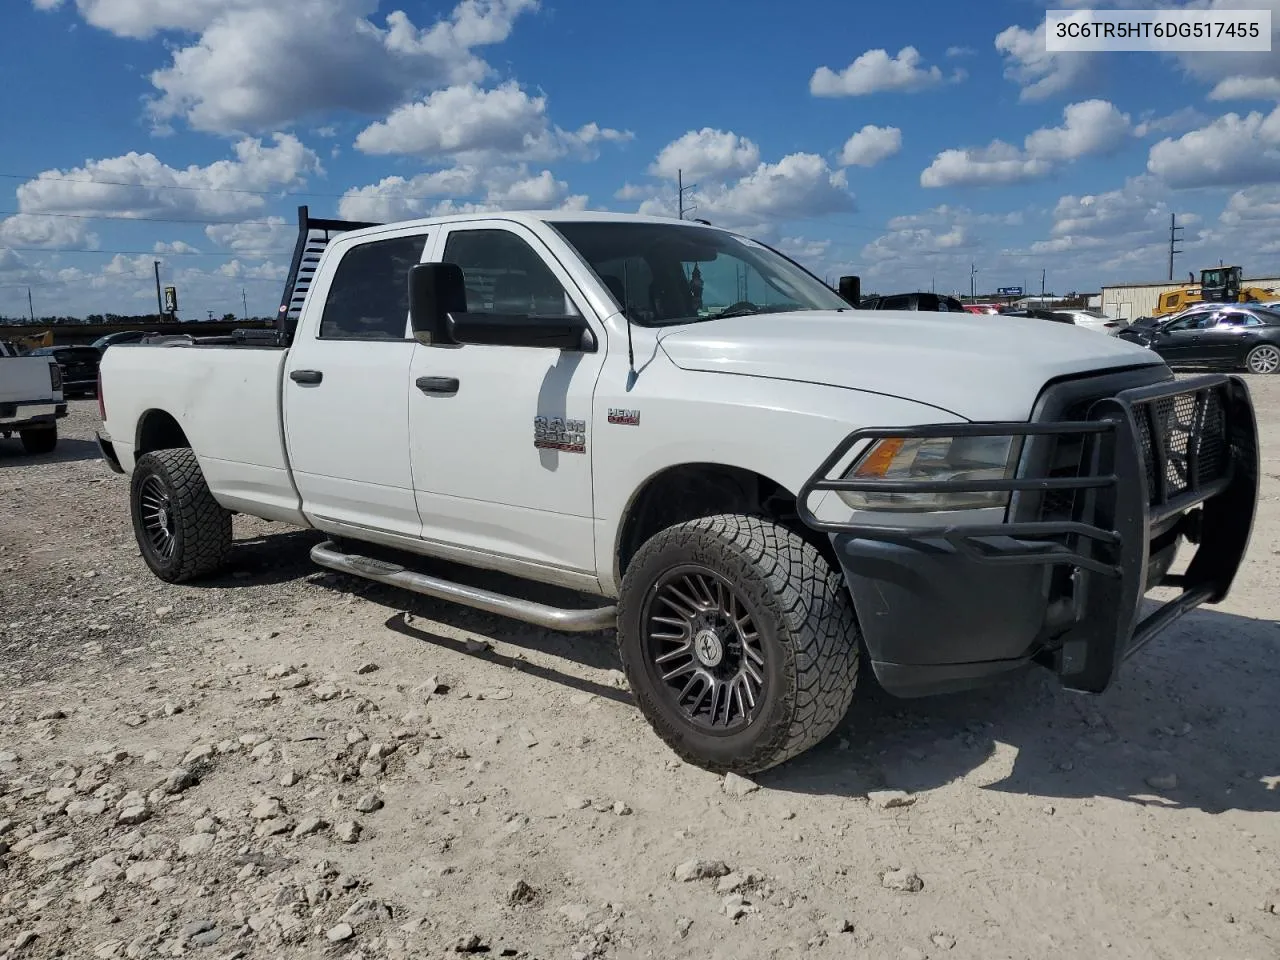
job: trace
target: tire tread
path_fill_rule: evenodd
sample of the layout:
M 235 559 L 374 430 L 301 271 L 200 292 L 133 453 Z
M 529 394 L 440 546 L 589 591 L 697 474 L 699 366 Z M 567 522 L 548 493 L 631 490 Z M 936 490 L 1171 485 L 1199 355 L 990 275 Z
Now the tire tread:
M 638 702 L 660 737 L 685 760 L 719 772 L 758 772 L 784 762 L 811 748 L 831 733 L 847 713 L 856 689 L 860 653 L 860 636 L 851 600 L 840 575 L 834 571 L 814 546 L 789 529 L 761 516 L 722 513 L 670 527 L 651 538 L 634 557 L 627 574 L 640 570 L 647 555 L 681 546 L 724 561 L 764 580 L 774 601 L 782 642 L 790 644 L 793 655 L 787 672 L 790 721 L 779 725 L 746 756 L 731 764 L 712 763 L 693 755 L 678 732 L 664 717 L 661 708 L 633 683 Z M 630 624 L 644 593 L 624 577 L 619 613 L 619 624 Z M 623 645 L 624 666 L 628 655 Z
M 178 564 L 170 571 L 152 570 L 167 582 L 182 583 L 215 573 L 221 568 L 232 541 L 231 514 L 213 498 L 193 450 L 189 448 L 174 448 L 155 451 L 141 458 L 140 467 L 149 459 L 159 468 L 173 488 L 172 498 L 175 520 L 181 527 Z

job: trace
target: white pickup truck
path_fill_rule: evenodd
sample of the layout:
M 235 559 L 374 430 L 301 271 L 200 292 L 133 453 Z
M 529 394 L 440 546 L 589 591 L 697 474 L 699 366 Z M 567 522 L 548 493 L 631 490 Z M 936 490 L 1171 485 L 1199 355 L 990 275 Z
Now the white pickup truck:
M 757 772 L 795 756 L 831 733 L 852 702 L 862 654 L 885 690 L 904 697 L 965 688 L 1040 663 L 1074 690 L 1104 691 L 1128 655 L 1187 610 L 1224 599 L 1248 546 L 1257 496 L 1258 456 L 1253 404 L 1241 378 L 1213 375 L 1178 381 L 1151 351 L 1065 325 L 987 316 L 856 310 L 858 278 L 842 278 L 839 294 L 769 246 L 702 223 L 603 213 L 472 214 L 378 226 L 311 220 L 305 212 L 276 332 L 110 349 L 102 362 L 103 457 L 131 477 L 133 524 L 145 563 L 170 583 L 216 573 L 231 546 L 231 514 L 240 512 L 326 532 L 311 557 L 325 567 L 564 631 L 617 630 L 622 662 L 637 704 L 663 739 L 682 757 L 716 771 Z M 566 610 L 416 572 L 414 555 L 429 555 L 603 598 Z M 1143 617 L 1144 594 L 1161 584 L 1179 593 Z M 1168 572 L 1184 540 L 1197 546 L 1185 573 Z
M 8 439 L 17 433 L 26 452 L 33 454 L 49 453 L 56 449 L 58 439 L 57 420 L 67 414 L 67 407 L 64 401 L 60 368 L 52 357 L 22 356 L 8 342 L 0 342 L 0 437 Z

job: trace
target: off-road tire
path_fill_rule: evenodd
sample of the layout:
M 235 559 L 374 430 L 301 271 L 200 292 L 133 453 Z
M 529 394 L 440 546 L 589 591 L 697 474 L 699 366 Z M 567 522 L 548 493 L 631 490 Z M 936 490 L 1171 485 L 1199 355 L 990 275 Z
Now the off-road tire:
M 1269 370 L 1256 370 L 1255 366 L 1260 355 L 1265 353 L 1274 357 L 1277 348 L 1274 344 L 1264 343 L 1256 346 L 1247 354 L 1244 363 L 1245 372 L 1261 375 L 1269 374 L 1280 374 L 1280 366 Z
M 135 535 L 144 561 L 158 578 L 168 583 L 183 583 L 213 574 L 221 569 L 232 541 L 231 513 L 218 504 L 211 494 L 194 452 L 188 448 L 157 450 L 138 459 L 131 478 L 130 506 Z M 169 499 L 174 547 L 170 557 L 161 556 L 153 546 L 143 523 L 141 494 L 149 478 L 157 478 Z
M 58 435 L 56 425 L 52 426 L 37 428 L 20 431 L 20 438 L 25 452 L 34 455 L 48 454 L 55 450 L 58 442 Z
M 627 568 L 620 590 L 618 642 L 624 670 L 637 704 L 660 738 L 687 762 L 715 772 L 756 773 L 785 762 L 822 741 L 844 718 L 852 701 L 858 677 L 860 634 L 850 597 L 842 579 L 814 547 L 789 529 L 761 517 L 727 513 L 683 523 L 660 532 L 641 547 Z M 755 619 L 766 653 L 767 688 L 750 723 L 739 734 L 717 736 L 700 729 L 667 696 L 648 658 L 643 621 L 647 598 L 667 572 L 690 563 L 710 569 L 733 584 Z

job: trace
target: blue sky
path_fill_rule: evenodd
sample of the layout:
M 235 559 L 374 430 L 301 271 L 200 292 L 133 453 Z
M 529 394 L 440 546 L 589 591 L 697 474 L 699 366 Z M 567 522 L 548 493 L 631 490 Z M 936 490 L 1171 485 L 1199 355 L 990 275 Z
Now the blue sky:
M 29 284 L 38 314 L 137 313 L 154 309 L 153 260 L 160 259 L 165 283 L 177 283 L 184 317 L 240 312 L 242 289 L 254 314 L 272 315 L 292 244 L 296 206 L 307 202 L 315 214 L 385 220 L 461 210 L 559 207 L 675 213 L 675 171 L 683 169 L 698 215 L 780 245 L 822 276 L 859 272 L 867 289 L 968 291 L 971 263 L 980 289 L 1018 285 L 1062 292 L 1166 275 L 1169 214 L 1185 227 L 1177 276 L 1227 259 L 1257 276 L 1280 272 L 1280 54 L 1047 54 L 1043 45 L 1044 5 L 1030 0 L 872 4 L 817 0 L 629 4 L 552 0 L 465 0 L 461 3 L 363 0 L 9 0 L 0 45 L 5 92 L 0 98 L 0 315 L 25 314 Z M 1280 0 L 1205 0 L 1180 6 L 1268 6 L 1280 28 Z

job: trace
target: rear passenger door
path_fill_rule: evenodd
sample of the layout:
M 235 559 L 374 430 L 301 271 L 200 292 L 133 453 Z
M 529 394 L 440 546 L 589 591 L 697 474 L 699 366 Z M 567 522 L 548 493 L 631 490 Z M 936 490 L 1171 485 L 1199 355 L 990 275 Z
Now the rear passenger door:
M 309 294 L 304 316 L 289 352 L 282 389 L 286 439 L 292 472 L 306 516 L 319 528 L 334 530 L 334 524 L 388 531 L 416 538 L 421 534 L 411 472 L 408 421 L 409 372 L 415 345 L 408 324 L 407 271 L 420 260 L 429 235 L 420 228 L 334 241 L 330 253 Z

